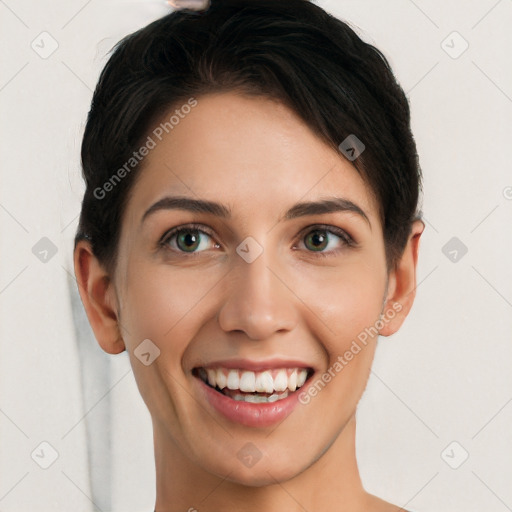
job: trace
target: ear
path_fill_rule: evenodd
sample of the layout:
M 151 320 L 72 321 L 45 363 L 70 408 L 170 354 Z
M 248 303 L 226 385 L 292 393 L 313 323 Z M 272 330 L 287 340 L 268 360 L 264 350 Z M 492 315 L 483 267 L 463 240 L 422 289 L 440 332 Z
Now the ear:
M 380 335 L 387 336 L 395 333 L 401 327 L 411 308 L 414 301 L 416 290 L 416 271 L 418 256 L 420 238 L 426 226 L 422 220 L 415 220 L 413 224 L 406 246 L 400 259 L 394 269 L 390 272 L 388 282 L 387 295 L 382 313 L 382 319 L 384 326 L 379 331 Z
M 74 269 L 81 299 L 94 334 L 99 344 L 104 351 L 111 354 L 117 354 L 125 350 L 125 345 L 120 333 L 118 322 L 117 299 L 113 283 L 93 253 L 89 241 L 82 240 L 77 243 L 74 252 Z

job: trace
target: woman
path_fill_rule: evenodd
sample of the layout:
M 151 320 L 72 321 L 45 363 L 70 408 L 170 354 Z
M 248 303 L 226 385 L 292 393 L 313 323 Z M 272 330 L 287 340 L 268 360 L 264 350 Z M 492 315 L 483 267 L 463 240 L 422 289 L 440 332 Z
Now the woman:
M 208 9 L 175 11 L 120 41 L 103 71 L 93 97 L 82 145 L 82 162 L 86 188 L 74 250 L 75 271 L 82 301 L 99 345 L 111 355 L 127 349 L 138 387 L 152 417 L 156 470 L 156 511 L 291 511 L 383 512 L 404 510 L 365 491 L 359 476 L 355 452 L 355 411 L 366 385 L 379 335 L 388 336 L 399 330 L 414 301 L 419 240 L 424 227 L 418 208 L 421 178 L 407 100 L 383 55 L 346 25 L 307 0 L 214 0 Z

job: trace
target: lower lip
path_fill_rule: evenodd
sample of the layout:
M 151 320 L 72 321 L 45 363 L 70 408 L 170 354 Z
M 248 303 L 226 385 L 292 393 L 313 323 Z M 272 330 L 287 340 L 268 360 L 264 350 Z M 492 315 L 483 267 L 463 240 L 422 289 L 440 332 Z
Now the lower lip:
M 274 402 L 257 404 L 248 402 L 235 400 L 215 390 L 198 377 L 193 377 L 198 381 L 207 400 L 215 409 L 229 420 L 242 425 L 250 427 L 267 427 L 283 421 L 294 409 L 298 404 L 298 390 L 290 394 L 285 398 Z M 304 390 L 308 382 L 299 389 Z

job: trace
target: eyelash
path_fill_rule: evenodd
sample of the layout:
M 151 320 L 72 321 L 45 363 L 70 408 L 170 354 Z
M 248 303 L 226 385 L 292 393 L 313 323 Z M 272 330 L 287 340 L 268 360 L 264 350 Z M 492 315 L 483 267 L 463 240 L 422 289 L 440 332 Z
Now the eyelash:
M 175 236 L 183 232 L 198 231 L 209 236 L 213 239 L 213 233 L 202 225 L 192 223 L 173 228 L 164 234 L 158 243 L 158 247 L 164 250 L 175 252 L 193 257 L 198 256 L 202 251 L 192 252 L 188 253 L 184 251 L 179 251 L 172 249 L 168 246 L 169 241 Z M 334 226 L 322 224 L 316 224 L 307 227 L 297 236 L 297 241 L 302 241 L 305 236 L 310 233 L 316 231 L 324 231 L 339 237 L 345 246 L 350 247 L 358 246 L 351 236 L 343 230 Z M 306 251 L 322 258 L 334 256 L 338 254 L 343 248 L 339 248 L 328 252 L 322 251 Z

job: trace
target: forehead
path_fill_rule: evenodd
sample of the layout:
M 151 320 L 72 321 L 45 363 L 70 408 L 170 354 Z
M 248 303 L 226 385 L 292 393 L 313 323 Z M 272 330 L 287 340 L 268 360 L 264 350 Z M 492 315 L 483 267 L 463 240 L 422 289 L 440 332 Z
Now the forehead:
M 213 200 L 230 205 L 232 210 L 241 215 L 265 214 L 275 219 L 277 214 L 296 202 L 327 196 L 337 195 L 353 201 L 363 208 L 369 217 L 377 217 L 377 206 L 373 193 L 353 165 L 314 134 L 311 130 L 295 113 L 279 102 L 266 97 L 242 95 L 234 92 L 197 96 L 195 106 L 187 108 L 176 105 L 168 112 L 148 132 L 154 144 L 143 161 L 138 180 L 129 203 L 130 213 L 140 218 L 151 204 L 169 194 L 182 195 Z

